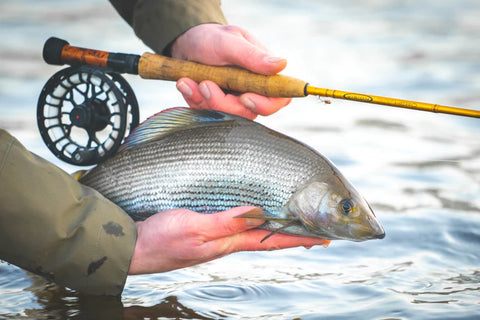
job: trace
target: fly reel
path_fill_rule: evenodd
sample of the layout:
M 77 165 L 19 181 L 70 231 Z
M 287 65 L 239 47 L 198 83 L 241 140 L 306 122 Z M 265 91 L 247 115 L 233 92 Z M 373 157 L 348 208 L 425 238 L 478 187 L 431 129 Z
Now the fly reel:
M 43 88 L 38 101 L 37 110 L 37 122 L 42 138 L 50 150 L 60 159 L 71 164 L 82 166 L 98 164 L 115 153 L 122 142 L 132 129 L 138 125 L 139 119 L 138 103 L 131 87 L 121 75 L 103 68 L 85 65 L 69 67 L 61 70 L 49 79 Z

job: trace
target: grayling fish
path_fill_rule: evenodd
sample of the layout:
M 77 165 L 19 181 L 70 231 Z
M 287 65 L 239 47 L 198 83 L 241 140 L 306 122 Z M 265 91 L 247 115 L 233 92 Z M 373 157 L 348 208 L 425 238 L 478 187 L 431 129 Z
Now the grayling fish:
M 184 208 L 203 213 L 213 213 L 239 206 L 256 206 L 263 209 L 264 214 L 256 217 L 268 220 L 260 228 L 276 232 L 319 237 L 327 239 L 344 239 L 359 241 L 384 237 L 384 231 L 368 204 L 330 161 L 306 145 L 257 123 L 243 118 L 219 112 L 201 111 L 185 108 L 174 108 L 162 112 L 148 119 L 129 136 L 117 154 L 86 173 L 79 181 L 92 187 L 121 207 L 135 219 L 143 220 L 156 213 L 172 208 Z

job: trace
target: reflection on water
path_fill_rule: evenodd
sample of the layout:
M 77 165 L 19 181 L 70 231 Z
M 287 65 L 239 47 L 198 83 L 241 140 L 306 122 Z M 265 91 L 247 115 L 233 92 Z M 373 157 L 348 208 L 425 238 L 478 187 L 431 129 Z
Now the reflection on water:
M 122 299 L 85 296 L 57 286 L 0 261 L 0 319 L 320 319 L 480 319 L 480 149 L 479 145 L 480 127 L 478 120 L 388 108 L 334 100 L 327 104 L 316 98 L 295 99 L 289 107 L 271 117 L 258 119 L 263 123 L 307 143 L 331 159 L 369 201 L 386 231 L 386 239 L 361 243 L 334 241 L 329 248 L 298 248 L 276 252 L 238 253 L 210 263 L 163 274 L 129 277 Z M 231 23 L 241 25 L 252 31 L 275 52 L 290 59 L 285 73 L 324 87 L 475 108 L 480 105 L 480 3 L 475 0 L 441 1 L 350 1 L 243 1 L 241 6 L 235 1 L 223 0 L 224 8 Z M 45 82 L 59 68 L 43 64 L 40 55 L 44 40 L 53 35 L 68 39 L 72 44 L 120 52 L 141 53 L 147 50 L 104 0 L 46 1 L 0 1 L 0 34 L 3 40 L 0 50 L 0 126 L 9 130 L 30 149 L 69 171 L 77 169 L 58 162 L 47 150 L 35 128 L 35 111 L 38 95 Z M 136 92 L 143 118 L 167 107 L 185 105 L 172 83 L 144 80 L 129 75 L 128 80 Z

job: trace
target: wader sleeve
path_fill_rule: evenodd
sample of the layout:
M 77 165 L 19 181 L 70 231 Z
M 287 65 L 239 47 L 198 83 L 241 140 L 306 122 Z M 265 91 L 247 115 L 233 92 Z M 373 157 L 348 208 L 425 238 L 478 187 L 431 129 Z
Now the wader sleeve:
M 91 188 L 81 185 L 68 174 L 49 162 L 29 152 L 14 138 L 5 131 L 0 129 L 0 258 L 57 283 L 85 293 L 94 294 L 120 295 L 124 287 L 136 240 L 136 228 L 134 222 L 124 211 Z
M 132 27 L 136 35 L 148 46 L 157 53 L 166 55 L 170 55 L 170 45 L 177 37 L 189 29 L 200 24 L 210 23 L 227 24 L 226 20 L 221 9 L 221 4 L 220 0 L 109 0 L 117 11 Z

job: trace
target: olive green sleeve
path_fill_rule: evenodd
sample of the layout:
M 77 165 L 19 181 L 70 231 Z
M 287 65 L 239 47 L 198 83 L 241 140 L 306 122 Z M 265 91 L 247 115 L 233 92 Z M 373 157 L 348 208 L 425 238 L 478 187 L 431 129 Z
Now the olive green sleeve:
M 133 220 L 121 209 L 94 190 L 80 184 L 68 174 L 49 162 L 29 152 L 14 138 L 0 128 L 0 258 L 8 262 L 40 275 L 57 283 L 85 293 L 94 294 L 119 295 L 123 289 L 132 257 L 136 239 L 136 229 Z
M 189 29 L 200 24 L 211 23 L 226 24 L 227 22 L 222 12 L 220 0 L 113 0 L 109 0 L 123 18 L 131 25 L 134 30 L 136 35 L 148 46 L 158 53 L 169 55 L 169 45 L 180 35 Z

